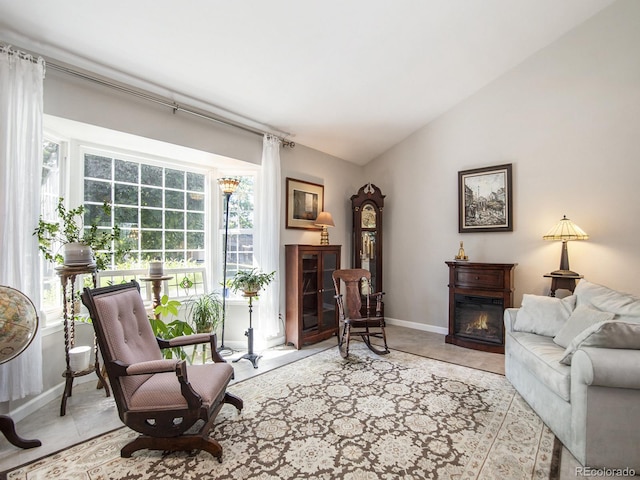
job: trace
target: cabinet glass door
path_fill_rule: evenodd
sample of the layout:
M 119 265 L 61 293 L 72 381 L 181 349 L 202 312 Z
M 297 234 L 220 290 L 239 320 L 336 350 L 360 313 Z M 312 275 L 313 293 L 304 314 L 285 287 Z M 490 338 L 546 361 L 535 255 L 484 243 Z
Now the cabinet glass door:
M 319 326 L 320 330 L 334 328 L 336 320 L 336 302 L 335 297 L 336 293 L 333 282 L 332 275 L 337 268 L 338 263 L 337 254 L 333 253 L 325 252 L 322 257 L 322 290 L 321 298 L 322 306 L 321 323 Z
M 319 258 L 319 254 L 302 254 L 302 330 L 317 329 L 319 325 L 318 310 L 318 278 Z

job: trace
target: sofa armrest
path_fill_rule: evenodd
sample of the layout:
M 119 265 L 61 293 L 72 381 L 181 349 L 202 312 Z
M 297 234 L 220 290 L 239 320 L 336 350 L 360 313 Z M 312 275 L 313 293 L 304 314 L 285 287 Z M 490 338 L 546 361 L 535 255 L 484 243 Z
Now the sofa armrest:
M 505 332 L 510 332 L 514 331 L 514 327 L 515 321 L 519 308 L 507 308 L 504 312 L 504 318 Z
M 596 386 L 633 389 L 640 389 L 640 350 L 615 349 L 592 347 L 584 347 L 577 350 L 572 359 L 571 376 L 585 385 Z

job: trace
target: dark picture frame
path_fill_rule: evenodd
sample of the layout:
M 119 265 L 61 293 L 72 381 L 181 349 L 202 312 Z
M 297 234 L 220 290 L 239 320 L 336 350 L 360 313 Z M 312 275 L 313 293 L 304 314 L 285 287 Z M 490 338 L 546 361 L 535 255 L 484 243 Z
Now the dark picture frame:
M 459 233 L 482 232 L 498 232 L 513 231 L 513 212 L 512 163 L 463 171 L 458 171 Z
M 291 178 L 286 178 L 286 228 L 316 230 L 320 230 L 323 228 L 314 224 L 315 220 L 320 212 L 324 210 L 324 189 L 323 185 L 313 183 Z

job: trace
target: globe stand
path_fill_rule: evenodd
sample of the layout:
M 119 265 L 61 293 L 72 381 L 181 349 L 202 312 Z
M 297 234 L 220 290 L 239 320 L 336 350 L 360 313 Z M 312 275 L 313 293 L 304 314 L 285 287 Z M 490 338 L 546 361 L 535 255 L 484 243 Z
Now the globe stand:
M 0 432 L 5 435 L 5 436 L 10 443 L 20 448 L 27 449 L 41 446 L 42 445 L 41 441 L 35 439 L 31 440 L 24 439 L 17 434 L 15 428 L 15 424 L 13 420 L 8 416 L 4 415 L 0 415 Z
M 254 368 L 258 368 L 257 364 L 258 360 L 261 356 L 254 353 L 253 348 L 253 339 L 252 316 L 252 298 L 258 295 L 253 292 L 249 292 L 244 294 L 245 297 L 248 297 L 249 301 L 249 327 L 245 334 L 248 338 L 248 352 L 239 358 L 232 361 L 235 363 L 243 359 L 247 359 L 252 363 Z
M 38 328 L 39 320 L 35 306 L 25 294 L 13 288 L 6 286 L 0 286 L 0 326 L 3 334 L 0 338 L 0 364 L 7 362 L 21 354 L 32 343 Z M 12 445 L 26 449 L 42 446 L 41 440 L 28 440 L 21 437 L 16 433 L 15 424 L 12 418 L 7 415 L 0 415 L 0 431 Z

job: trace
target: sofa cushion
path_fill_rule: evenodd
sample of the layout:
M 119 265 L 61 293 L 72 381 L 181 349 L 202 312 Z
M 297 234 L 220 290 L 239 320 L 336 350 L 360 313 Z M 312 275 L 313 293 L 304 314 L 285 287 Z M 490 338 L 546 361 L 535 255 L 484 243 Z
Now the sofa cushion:
M 611 291 L 611 289 L 607 287 L 598 284 L 592 283 L 584 279 L 579 281 L 574 290 L 574 294 L 576 297 L 576 306 L 580 305 L 584 305 L 591 306 L 591 300 L 596 297 L 607 293 Z
M 611 290 L 611 291 L 597 296 L 591 299 L 592 305 L 601 310 L 614 313 L 616 316 L 616 320 L 628 321 L 640 323 L 640 298 L 632 295 Z
M 565 349 L 575 337 L 587 328 L 595 324 L 600 322 L 612 320 L 616 314 L 613 313 L 600 311 L 585 305 L 578 305 L 575 309 L 565 324 L 560 329 L 554 338 L 554 342 Z
M 582 305 L 593 306 L 600 310 L 611 312 L 616 314 L 616 320 L 640 322 L 640 297 L 626 293 L 617 291 L 602 285 L 589 282 L 583 279 L 579 282 L 574 291 L 577 298 L 576 306 Z
M 561 347 L 554 343 L 553 339 L 549 337 L 525 332 L 511 332 L 510 353 L 516 359 L 536 377 L 565 401 L 570 401 L 570 376 L 571 370 L 569 366 L 564 365 L 559 362 L 565 352 Z
M 524 294 L 521 307 L 516 318 L 514 328 L 515 331 L 534 333 L 550 337 L 554 337 L 570 316 L 575 306 L 576 299 L 573 295 L 562 299 L 553 297 Z
M 636 350 L 640 349 L 640 323 L 612 320 L 598 323 L 589 327 L 574 338 L 565 350 L 560 362 L 566 365 L 570 365 L 574 353 L 581 347 L 596 347 L 618 349 L 625 349 Z

